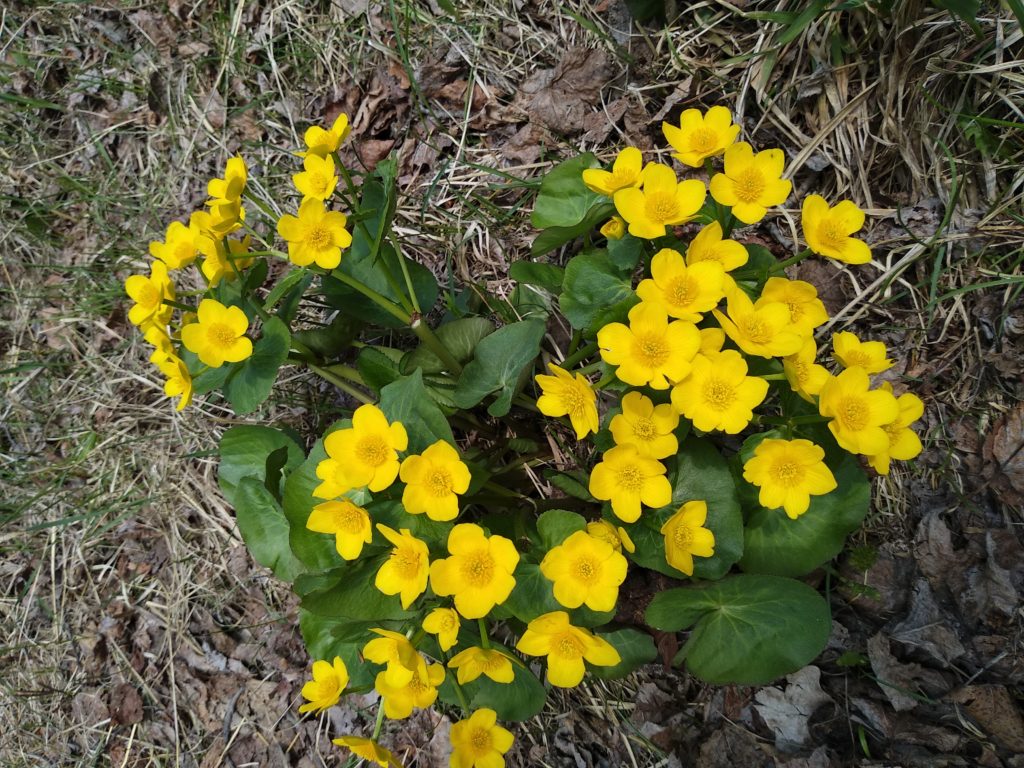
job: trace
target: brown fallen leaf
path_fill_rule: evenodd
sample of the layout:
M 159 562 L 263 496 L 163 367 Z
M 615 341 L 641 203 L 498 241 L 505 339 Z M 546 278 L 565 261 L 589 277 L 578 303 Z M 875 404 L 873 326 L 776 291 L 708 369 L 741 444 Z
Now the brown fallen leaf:
M 819 707 L 834 700 L 820 688 L 821 669 L 811 665 L 787 676 L 785 690 L 775 687 L 766 687 L 756 692 L 754 707 L 774 734 L 776 748 L 783 752 L 795 752 L 810 742 L 809 720 Z
M 991 428 L 983 448 L 983 455 L 986 463 L 985 473 L 1000 500 L 1009 506 L 1024 507 L 1024 403 L 1019 403 L 1007 413 Z
M 603 49 L 590 49 L 579 47 L 572 47 L 567 50 L 555 68 L 538 72 L 522 83 L 517 105 L 528 115 L 531 122 L 563 134 L 574 134 L 586 129 L 588 116 L 598 102 L 602 89 L 612 77 L 613 70 L 607 54 Z
M 985 733 L 994 739 L 1003 748 L 1017 754 L 1024 754 L 1024 719 L 1006 687 L 1001 685 L 968 685 L 951 693 L 949 699 L 960 705 Z
M 109 709 L 112 722 L 119 725 L 129 725 L 141 722 L 143 718 L 143 701 L 137 689 L 129 683 L 120 683 L 111 692 Z

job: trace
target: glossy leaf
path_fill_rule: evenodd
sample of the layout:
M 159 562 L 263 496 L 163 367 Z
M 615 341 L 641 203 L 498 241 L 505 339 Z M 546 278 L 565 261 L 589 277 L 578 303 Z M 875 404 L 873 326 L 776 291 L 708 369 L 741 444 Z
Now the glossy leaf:
M 484 338 L 477 347 L 474 358 L 464 369 L 454 393 L 454 402 L 461 408 L 472 408 L 489 395 L 496 394 L 496 399 L 488 408 L 488 414 L 497 417 L 504 416 L 510 410 L 512 398 L 518 388 L 521 374 L 538 356 L 546 325 L 540 320 L 528 320 L 507 325 Z
M 224 389 L 224 394 L 236 414 L 242 415 L 250 413 L 266 400 L 272 389 L 279 370 L 286 360 L 290 343 L 290 334 L 287 326 L 279 318 L 273 317 L 264 322 L 262 336 L 254 345 L 253 354 L 247 359 L 241 362 L 227 380 Z
M 533 226 L 538 229 L 544 229 L 550 227 L 570 227 L 579 223 L 595 203 L 608 198 L 591 191 L 583 184 L 582 177 L 583 170 L 600 166 L 600 164 L 592 153 L 588 152 L 564 161 L 547 173 L 542 181 L 531 219 Z
M 448 422 L 444 414 L 430 396 L 424 385 L 422 371 L 418 369 L 411 375 L 400 378 L 381 389 L 380 408 L 391 422 L 401 422 L 405 427 L 409 440 L 407 453 L 418 453 L 439 440 L 443 440 L 454 446 L 455 442 Z
M 567 263 L 562 293 L 559 300 L 561 310 L 574 329 L 587 330 L 590 335 L 596 334 L 598 329 L 609 322 L 625 320 L 629 309 L 639 301 L 633 290 L 631 274 L 623 272 L 613 264 L 606 251 L 589 251 L 575 256 Z
M 234 502 L 237 523 L 244 542 L 255 560 L 261 564 L 272 569 L 278 578 L 290 582 L 306 569 L 290 550 L 288 539 L 288 522 L 281 507 L 261 480 L 251 476 L 242 478 L 235 489 Z

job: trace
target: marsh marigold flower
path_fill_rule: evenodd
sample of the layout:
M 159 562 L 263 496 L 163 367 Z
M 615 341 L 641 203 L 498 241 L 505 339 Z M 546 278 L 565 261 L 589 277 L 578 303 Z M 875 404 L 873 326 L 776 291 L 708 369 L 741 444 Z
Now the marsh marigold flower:
M 496 724 L 497 715 L 494 710 L 486 708 L 477 709 L 468 719 L 454 723 L 451 728 L 450 739 L 453 749 L 450 761 L 450 768 L 505 768 L 506 763 L 503 756 L 512 746 L 514 738 L 511 732 Z
M 617 527 L 605 520 L 587 522 L 586 531 L 592 536 L 608 543 L 617 552 L 623 549 L 630 553 L 635 552 L 636 548 L 627 531 L 622 526 Z
M 314 661 L 312 668 L 312 680 L 305 683 L 301 691 L 302 695 L 309 702 L 299 707 L 299 712 L 322 711 L 338 703 L 342 692 L 349 682 L 349 676 L 345 665 L 341 658 L 336 656 L 331 663 L 323 660 Z
M 721 351 L 725 340 L 725 334 L 721 328 L 712 327 L 700 329 L 701 337 L 700 355 L 710 356 Z
M 761 220 L 767 213 L 767 208 L 782 204 L 791 193 L 792 183 L 781 178 L 784 168 L 784 155 L 781 149 L 770 149 L 754 154 L 752 147 L 747 142 L 740 142 L 730 146 L 725 150 L 724 171 L 713 176 L 710 182 L 710 194 L 719 204 L 731 207 L 733 215 L 745 224 L 752 224 Z
M 618 213 L 628 224 L 628 231 L 633 236 L 646 239 L 652 239 L 665 236 L 667 228 L 688 222 L 697 214 L 704 202 L 707 193 L 703 182 L 693 179 L 678 182 L 674 172 L 670 167 L 659 163 L 651 163 L 642 172 L 642 188 L 630 187 L 615 192 L 613 198 Z
M 626 235 L 626 225 L 624 220 L 618 216 L 612 216 L 600 229 L 600 233 L 609 240 L 620 240 Z
M 642 302 L 629 311 L 629 326 L 619 323 L 611 323 L 598 330 L 597 339 L 602 359 L 610 365 L 617 366 L 616 374 L 619 379 L 634 386 L 648 385 L 655 389 L 667 389 L 671 384 L 684 378 L 690 371 L 691 363 L 700 346 L 700 334 L 694 323 L 677 320 L 670 323 L 665 309 L 659 305 Z
M 627 523 L 635 522 L 640 518 L 642 504 L 652 508 L 659 508 L 671 502 L 672 488 L 666 476 L 666 468 L 661 462 L 641 455 L 635 446 L 627 444 L 617 446 L 607 451 L 592 471 L 589 483 L 589 491 L 597 499 L 610 501 L 612 510 L 617 517 Z
M 889 439 L 888 447 L 880 452 L 868 457 L 869 464 L 880 474 L 885 475 L 889 474 L 891 459 L 908 460 L 914 458 L 921 453 L 923 447 L 920 439 L 910 426 L 923 416 L 924 405 L 920 398 L 911 393 L 903 393 L 897 400 L 899 411 L 897 418 L 892 422 L 882 426 Z M 882 382 L 881 387 L 883 391 L 892 392 L 892 385 L 888 382 Z
M 393 546 L 388 559 L 377 572 L 374 583 L 378 590 L 387 595 L 399 595 L 403 609 L 408 609 L 418 596 L 426 590 L 430 566 L 428 549 L 425 543 L 411 535 L 410 531 L 404 528 L 397 532 L 382 524 L 377 524 L 377 528 Z
M 319 126 L 311 126 L 304 132 L 304 142 L 307 148 L 307 152 L 299 153 L 303 158 L 309 154 L 324 157 L 337 151 L 350 132 L 349 120 L 346 114 L 342 113 L 335 120 L 330 129 L 325 129 Z
M 580 373 L 573 374 L 550 362 L 547 366 L 553 375 L 537 374 L 535 378 L 543 393 L 537 401 L 537 406 L 543 415 L 553 417 L 568 416 L 579 440 L 584 439 L 588 434 L 597 432 L 599 428 L 599 421 L 596 403 L 596 394 L 587 379 Z
M 446 651 L 456 644 L 461 623 L 457 611 L 442 607 L 433 609 L 425 618 L 422 625 L 425 632 L 436 635 L 439 646 L 442 651 Z
M 808 511 L 811 496 L 828 494 L 838 486 L 835 477 L 824 462 L 824 450 L 809 440 L 764 439 L 755 447 L 754 454 L 743 466 L 743 476 L 746 481 L 759 488 L 759 503 L 768 510 L 782 507 L 789 518 L 794 519 Z
M 596 636 L 588 630 L 571 624 L 566 611 L 555 611 L 538 617 L 528 623 L 527 629 L 516 645 L 516 649 L 527 655 L 547 657 L 547 675 L 549 683 L 558 687 L 575 687 L 581 682 L 585 672 L 585 662 L 600 666 L 613 666 L 621 663 L 621 657 L 615 648 L 605 640 Z
M 871 456 L 885 452 L 889 445 L 889 435 L 883 426 L 894 423 L 899 415 L 899 407 L 892 393 L 883 389 L 871 390 L 868 375 L 862 368 L 853 367 L 828 380 L 823 386 L 819 395 L 819 412 L 823 416 L 832 418 L 828 425 L 840 446 L 849 452 Z
M 249 325 L 249 321 L 242 310 L 235 306 L 226 306 L 213 299 L 203 299 L 198 307 L 197 322 L 186 325 L 181 329 L 181 338 L 185 347 L 196 354 L 202 363 L 214 368 L 220 367 L 226 362 L 234 363 L 242 361 L 251 356 L 253 349 L 253 343 L 244 335 Z
M 705 432 L 721 430 L 729 434 L 737 434 L 745 428 L 753 416 L 753 409 L 763 401 L 768 391 L 768 382 L 761 378 L 748 376 L 747 363 L 736 350 L 726 350 L 717 354 L 697 356 L 690 376 L 672 389 L 671 397 L 673 406 L 687 418 L 691 420 L 696 428 Z
M 338 183 L 338 178 L 334 161 L 331 155 L 323 157 L 310 153 L 303 160 L 303 171 L 292 176 L 293 183 L 297 190 L 307 199 L 312 199 L 324 201 L 332 195 Z
M 407 684 L 425 662 L 408 639 L 400 633 L 378 628 L 369 630 L 379 636 L 372 639 L 365 644 L 362 651 L 363 657 L 374 664 L 386 665 L 385 676 L 391 686 L 401 687 Z
M 695 500 L 684 503 L 671 518 L 665 522 L 660 531 L 664 537 L 666 562 L 670 565 L 688 576 L 692 576 L 694 569 L 694 557 L 713 557 L 715 540 L 712 532 L 704 526 L 707 515 L 707 506 L 704 500 Z
M 494 681 L 503 684 L 511 683 L 514 678 L 512 663 L 509 657 L 497 650 L 472 647 L 460 652 L 450 659 L 447 666 L 457 671 L 457 680 L 460 685 L 470 682 L 484 675 Z
M 459 510 L 458 496 L 468 489 L 471 477 L 468 467 L 461 461 L 457 450 L 444 440 L 438 440 L 418 455 L 409 456 L 402 462 L 399 477 L 406 484 L 401 502 L 409 514 L 426 513 L 427 517 L 436 521 L 448 521 L 457 517 Z
M 402 422 L 389 423 L 381 410 L 373 404 L 364 404 L 355 411 L 352 418 L 352 427 L 331 432 L 323 441 L 328 458 L 318 463 L 316 474 L 323 482 L 312 492 L 318 498 L 332 499 L 356 488 L 368 487 L 371 492 L 381 491 L 389 487 L 399 474 L 398 451 L 404 451 L 408 444 L 408 435 Z
M 833 351 L 833 356 L 836 361 L 845 368 L 861 367 L 869 374 L 875 374 L 889 369 L 893 364 L 893 360 L 887 358 L 887 349 L 884 343 L 879 341 L 867 341 L 863 342 L 854 334 L 850 332 L 840 332 L 832 335 Z
M 725 272 L 721 264 L 708 260 L 687 266 L 681 254 L 671 249 L 663 249 L 653 256 L 651 264 L 652 277 L 641 281 L 636 290 L 637 295 L 645 302 L 662 305 L 671 317 L 692 322 L 699 322 L 703 314 L 714 308 L 725 294 L 724 284 Z
M 307 529 L 321 533 L 334 534 L 337 553 L 345 560 L 356 560 L 361 553 L 364 545 L 372 542 L 372 527 L 370 517 L 366 510 L 345 499 L 336 501 L 326 501 L 313 507 L 306 524 Z
M 212 288 L 222 280 L 234 281 L 239 275 L 240 271 L 251 265 L 255 261 L 253 257 L 246 258 L 251 242 L 251 235 L 247 235 L 241 240 L 214 240 L 205 236 L 199 239 L 198 246 L 201 253 L 206 257 L 202 264 L 201 270 Z
M 720 263 L 725 271 L 729 272 L 746 264 L 749 259 L 749 254 L 746 248 L 740 243 L 731 239 L 723 238 L 723 229 L 719 222 L 715 221 L 703 227 L 693 239 L 688 247 L 685 255 L 687 265 L 691 266 L 708 261 Z
M 817 346 L 813 338 L 808 338 L 797 353 L 783 358 L 783 367 L 784 373 L 793 391 L 808 402 L 814 403 L 814 396 L 818 395 L 825 383 L 830 377 L 829 371 L 822 366 L 815 363 L 817 351 Z
M 172 355 L 155 364 L 167 379 L 164 386 L 165 395 L 170 397 L 181 396 L 175 410 L 181 411 L 190 404 L 193 396 L 193 384 L 191 376 L 184 362 L 178 357 Z
M 788 308 L 790 315 L 790 322 L 794 329 L 808 337 L 818 327 L 827 321 L 829 317 L 827 311 L 814 286 L 804 281 L 792 280 L 781 277 L 772 277 L 767 280 L 758 299 L 754 304 L 755 309 L 769 303 L 782 303 Z
M 678 425 L 679 415 L 670 404 L 655 405 L 650 399 L 638 392 L 633 391 L 626 394 L 621 400 L 622 412 L 612 418 L 609 427 L 616 445 L 630 444 L 636 447 L 640 455 L 655 459 L 659 459 L 674 455 L 678 450 L 678 441 L 673 432 Z
M 576 531 L 568 537 L 563 542 L 546 553 L 540 564 L 541 573 L 553 583 L 554 598 L 564 607 L 577 608 L 584 605 L 595 611 L 609 611 L 614 609 L 618 595 L 619 587 L 625 579 L 628 566 L 626 559 L 605 540 L 592 536 L 587 531 Z
M 447 544 L 450 557 L 434 561 L 431 567 L 430 580 L 434 592 L 440 596 L 454 595 L 455 608 L 464 618 L 473 619 L 485 617 L 494 606 L 503 603 L 511 593 L 515 585 L 514 572 L 520 557 L 512 541 L 499 535 L 486 536 L 482 528 L 474 524 L 458 524 L 450 531 Z
M 445 671 L 442 665 L 421 663 L 420 667 L 406 684 L 399 686 L 391 685 L 386 678 L 386 672 L 379 673 L 376 677 L 374 686 L 383 699 L 385 715 L 391 719 L 403 719 L 409 716 L 415 708 L 429 708 L 437 698 L 437 688 L 444 681 Z
M 202 235 L 199 231 L 178 221 L 174 221 L 169 224 L 167 228 L 164 241 L 150 241 L 149 246 L 149 252 L 152 256 L 165 264 L 168 269 L 175 270 L 186 267 L 193 263 L 198 253 L 197 238 Z
M 619 190 L 638 186 L 641 182 L 641 173 L 643 164 L 641 151 L 633 147 L 627 147 L 620 151 L 613 163 L 611 172 L 600 169 L 587 169 L 582 172 L 583 183 L 592 191 L 609 197 Z
M 149 359 L 150 362 L 157 364 L 161 362 L 172 358 L 176 356 L 175 348 L 171 339 L 166 330 L 166 326 L 161 326 L 152 324 L 144 331 L 144 340 L 153 346 L 154 350 Z
M 662 122 L 662 130 L 666 139 L 675 151 L 672 156 L 683 164 L 696 168 L 701 167 L 705 159 L 721 154 L 735 142 L 740 130 L 740 126 L 732 123 L 731 113 L 727 108 L 720 106 L 713 106 L 705 114 L 697 109 L 687 109 L 681 113 L 678 127 L 666 122 Z
M 345 228 L 348 218 L 341 212 L 326 210 L 322 201 L 314 198 L 305 198 L 299 208 L 297 217 L 287 214 L 283 215 L 277 225 L 278 234 L 288 243 L 288 253 L 290 261 L 300 266 L 307 266 L 314 263 L 321 268 L 331 270 L 340 264 L 342 250 L 349 247 L 352 242 L 352 236 Z
M 800 326 L 793 326 L 789 306 L 780 302 L 768 302 L 755 305 L 741 289 L 737 288 L 729 293 L 727 300 L 727 314 L 715 309 L 713 313 L 724 331 L 745 354 L 768 358 L 792 355 L 801 349 L 809 332 Z
M 145 332 L 151 327 L 165 326 L 173 313 L 173 308 L 163 303 L 165 299 L 171 300 L 175 299 L 175 287 L 168 275 L 167 267 L 162 261 L 154 261 L 151 265 L 150 276 L 132 275 L 125 280 L 125 292 L 135 302 L 128 313 L 128 320 Z
M 332 740 L 333 744 L 347 748 L 355 755 L 384 768 L 402 768 L 401 764 L 396 760 L 390 751 L 371 739 L 354 736 L 343 736 Z
M 803 200 L 801 223 L 807 245 L 814 253 L 852 265 L 868 263 L 872 257 L 871 251 L 867 244 L 851 236 L 863 227 L 866 214 L 851 201 L 842 201 L 832 208 L 820 195 L 810 195 Z
M 214 178 L 208 182 L 207 191 L 210 199 L 205 204 L 211 206 L 237 203 L 241 197 L 247 182 L 247 167 L 244 160 L 240 155 L 227 159 L 225 166 L 225 174 L 223 178 Z

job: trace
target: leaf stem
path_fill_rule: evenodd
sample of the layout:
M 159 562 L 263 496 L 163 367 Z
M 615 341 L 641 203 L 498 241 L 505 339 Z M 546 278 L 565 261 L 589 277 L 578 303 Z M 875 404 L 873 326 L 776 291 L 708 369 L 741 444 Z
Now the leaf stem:
M 794 256 L 772 265 L 769 269 L 769 273 L 774 273 L 779 272 L 790 266 L 797 264 L 813 254 L 813 252 L 809 247 Z
M 305 364 L 308 369 L 335 386 L 347 394 L 365 404 L 371 404 L 375 402 L 369 395 L 353 386 L 349 382 L 332 372 L 305 360 Z
M 419 313 L 414 313 L 409 322 L 410 327 L 417 336 L 446 366 L 453 375 L 458 376 L 462 373 L 463 367 L 454 356 L 444 345 L 429 326 L 423 322 L 422 317 Z
M 582 360 L 585 359 L 598 350 L 598 345 L 596 341 L 588 343 L 580 348 L 574 353 L 567 357 L 559 366 L 567 370 Z
M 488 634 L 485 620 L 482 617 L 477 619 L 480 636 L 481 645 L 484 650 L 490 650 L 491 647 Z

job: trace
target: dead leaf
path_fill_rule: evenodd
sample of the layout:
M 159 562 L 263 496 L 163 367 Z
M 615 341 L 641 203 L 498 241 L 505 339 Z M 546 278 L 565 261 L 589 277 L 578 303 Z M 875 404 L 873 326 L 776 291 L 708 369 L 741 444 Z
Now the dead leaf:
M 760 743 L 755 735 L 741 728 L 728 724 L 712 733 L 710 737 L 702 743 L 696 762 L 697 768 L 735 768 L 739 766 L 746 768 L 774 768 L 776 762 L 768 747 Z
M 882 632 L 872 637 L 867 644 L 868 656 L 873 671 L 884 694 L 897 712 L 907 711 L 918 706 L 918 699 L 911 695 L 926 686 L 932 690 L 945 688 L 945 682 L 941 675 L 933 670 L 929 670 L 916 663 L 904 664 L 899 662 L 892 653 L 888 637 Z
M 1024 754 L 1024 721 L 1013 699 L 1004 685 L 968 685 L 952 693 L 949 698 L 962 706 L 967 713 L 982 729 L 1005 749 L 1018 754 Z
M 603 49 L 588 49 L 580 47 L 572 47 L 567 50 L 555 68 L 538 72 L 522 83 L 518 105 L 529 117 L 531 122 L 562 134 L 574 134 L 586 129 L 588 115 L 599 100 L 601 90 L 612 76 L 613 70 L 607 54 Z
M 367 169 L 372 171 L 380 161 L 386 157 L 395 144 L 395 140 L 390 139 L 386 140 L 370 139 L 365 139 L 358 144 L 357 151 L 361 161 Z
M 1011 626 L 1021 603 L 1010 568 L 1020 569 L 1024 559 L 1024 550 L 1014 534 L 1007 530 L 988 530 L 985 536 L 985 561 L 968 569 L 964 575 L 964 588 L 953 592 L 962 615 L 976 624 L 981 623 L 999 630 Z M 999 562 L 1005 563 L 1008 567 L 1004 568 Z
M 983 453 L 986 463 L 985 472 L 1001 502 L 1011 506 L 1024 507 L 1024 403 L 1018 403 L 1015 407 L 1004 415 L 993 427 L 989 433 L 983 448 Z
M 121 725 L 129 725 L 141 722 L 143 718 L 143 701 L 137 689 L 129 683 L 121 683 L 112 690 L 110 696 L 110 716 L 113 723 Z
M 776 748 L 784 752 L 795 752 L 810 742 L 809 720 L 819 707 L 834 700 L 820 688 L 820 669 L 812 664 L 786 677 L 787 683 L 785 690 L 775 687 L 763 688 L 756 693 L 754 707 L 774 734 Z
M 944 667 L 949 667 L 953 661 L 963 656 L 966 651 L 950 621 L 950 615 L 939 606 L 927 580 L 919 579 L 915 585 L 911 597 L 909 614 L 891 629 L 891 639 L 922 651 Z

